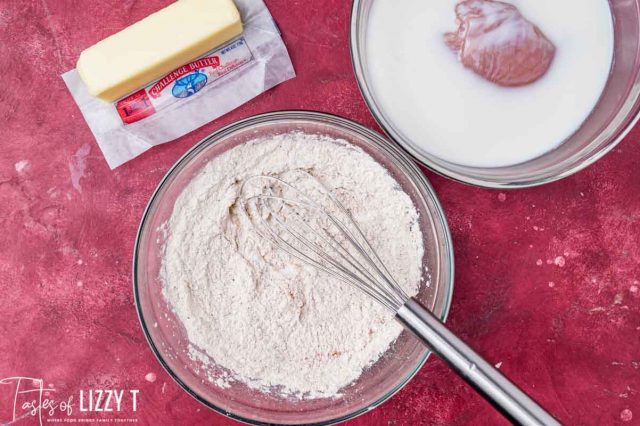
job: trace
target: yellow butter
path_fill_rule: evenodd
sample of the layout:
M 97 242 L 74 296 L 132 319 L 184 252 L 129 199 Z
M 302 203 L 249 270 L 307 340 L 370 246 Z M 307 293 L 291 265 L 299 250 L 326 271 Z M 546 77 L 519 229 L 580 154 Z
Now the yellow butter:
M 112 102 L 146 85 L 241 33 L 242 27 L 239 13 L 232 0 L 178 0 L 178 1 L 88 48 L 81 53 L 76 67 L 90 94 L 106 101 Z

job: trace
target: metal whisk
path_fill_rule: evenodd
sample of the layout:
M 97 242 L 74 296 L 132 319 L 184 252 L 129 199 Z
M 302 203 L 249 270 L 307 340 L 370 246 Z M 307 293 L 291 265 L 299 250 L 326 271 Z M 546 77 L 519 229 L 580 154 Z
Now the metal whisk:
M 448 329 L 441 321 L 415 299 L 408 296 L 394 279 L 350 213 L 326 187 L 306 171 L 298 170 L 289 175 L 292 179 L 270 176 L 256 176 L 245 180 L 241 188 L 242 206 L 258 234 L 294 257 L 360 290 L 394 313 L 397 320 L 444 360 L 481 394 L 512 422 L 525 425 L 560 425 L 553 417 Z

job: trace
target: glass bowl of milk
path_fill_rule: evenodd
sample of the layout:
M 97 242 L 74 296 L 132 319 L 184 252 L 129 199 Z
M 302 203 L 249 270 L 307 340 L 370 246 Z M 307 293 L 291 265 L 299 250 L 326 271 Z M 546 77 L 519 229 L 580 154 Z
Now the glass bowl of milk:
M 456 0 L 405 0 L 401 5 L 393 0 L 354 0 L 351 27 L 351 51 L 354 68 L 361 91 L 372 113 L 385 132 L 421 163 L 438 173 L 459 181 L 487 187 L 510 188 L 534 186 L 557 180 L 577 172 L 597 160 L 619 143 L 640 117 L 640 0 L 506 0 L 538 27 L 555 46 L 555 55 L 547 72 L 537 82 L 517 87 L 503 87 L 486 80 L 463 66 L 444 41 L 444 34 L 456 30 Z

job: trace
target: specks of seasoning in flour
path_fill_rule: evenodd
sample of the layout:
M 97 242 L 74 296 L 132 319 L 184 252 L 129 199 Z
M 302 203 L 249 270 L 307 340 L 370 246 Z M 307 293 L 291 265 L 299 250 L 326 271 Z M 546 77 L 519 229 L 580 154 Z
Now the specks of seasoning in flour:
M 237 380 L 262 391 L 308 398 L 336 396 L 384 353 L 402 330 L 389 312 L 355 289 L 304 264 L 259 237 L 239 204 L 239 183 L 251 176 L 266 174 L 277 176 L 296 185 L 296 171 L 305 170 L 330 188 L 351 213 L 398 282 L 409 295 L 416 295 L 423 275 L 422 262 L 424 250 L 417 212 L 409 196 L 403 192 L 385 168 L 360 149 L 345 142 L 317 135 L 292 133 L 242 144 L 211 160 L 187 186 L 175 202 L 173 213 L 166 226 L 167 232 L 161 269 L 164 295 L 186 331 L 190 344 L 189 355 L 202 363 L 210 382 L 224 388 Z

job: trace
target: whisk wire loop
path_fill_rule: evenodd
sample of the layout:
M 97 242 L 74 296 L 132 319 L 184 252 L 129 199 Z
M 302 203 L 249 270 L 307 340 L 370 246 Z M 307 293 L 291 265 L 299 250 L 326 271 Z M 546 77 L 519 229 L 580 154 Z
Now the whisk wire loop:
M 328 205 L 324 206 L 291 184 L 275 176 L 255 176 L 245 180 L 241 188 L 244 210 L 259 234 L 297 259 L 359 289 L 395 313 L 404 303 L 408 297 L 393 278 L 349 212 L 322 183 L 305 171 L 300 171 L 303 178 L 310 181 Z M 245 196 L 246 184 L 259 179 L 270 182 L 269 186 L 261 188 L 257 195 Z M 276 189 L 280 189 L 280 193 L 287 191 L 296 198 L 276 195 Z M 337 211 L 337 215 L 329 211 Z

